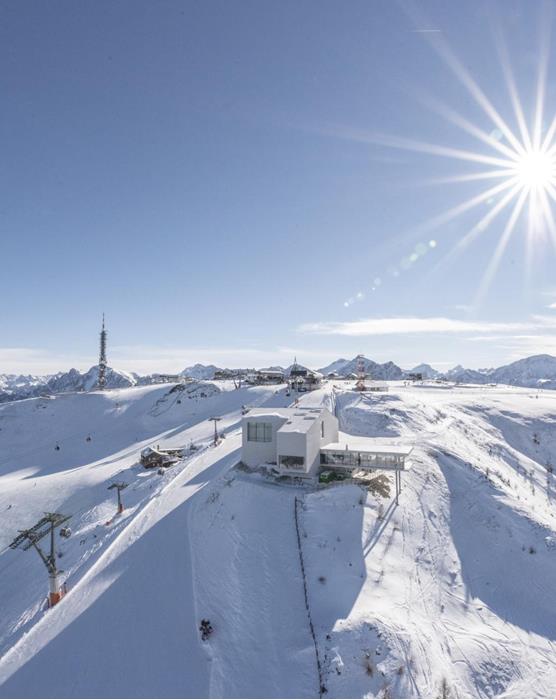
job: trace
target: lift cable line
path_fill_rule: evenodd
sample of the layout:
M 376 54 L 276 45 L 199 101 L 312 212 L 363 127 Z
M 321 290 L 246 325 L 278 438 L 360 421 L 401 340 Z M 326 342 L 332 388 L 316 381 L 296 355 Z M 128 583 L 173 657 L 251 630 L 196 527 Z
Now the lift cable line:
M 60 571 L 57 567 L 56 563 L 55 530 L 72 517 L 58 513 L 45 513 L 44 517 L 39 520 L 31 529 L 21 530 L 9 547 L 13 549 L 20 549 L 26 551 L 33 547 L 37 551 L 49 574 L 49 606 L 52 607 L 58 603 L 65 593 L 64 587 L 60 585 L 59 578 Z M 50 535 L 50 553 L 46 554 L 38 544 L 46 535 Z M 71 531 L 67 528 L 62 528 L 60 534 L 64 537 L 70 537 Z

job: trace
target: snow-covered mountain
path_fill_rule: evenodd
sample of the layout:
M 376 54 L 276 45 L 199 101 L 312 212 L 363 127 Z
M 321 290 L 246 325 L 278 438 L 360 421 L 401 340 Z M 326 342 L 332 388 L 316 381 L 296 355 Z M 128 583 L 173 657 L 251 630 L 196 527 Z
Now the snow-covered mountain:
M 46 383 L 49 377 L 33 375 L 0 374 L 0 401 L 10 400 L 13 398 L 26 398 L 30 396 L 34 396 Z
M 556 357 L 545 354 L 541 354 L 520 360 L 492 371 L 487 375 L 490 381 L 518 386 L 531 387 L 538 387 L 556 389 Z
M 466 383 L 483 384 L 492 381 L 487 374 L 479 370 L 467 369 L 460 365 L 458 365 L 451 369 L 439 377 L 449 381 L 453 381 L 459 383 Z
M 392 380 L 401 379 L 404 375 L 402 369 L 392 362 L 388 362 L 381 364 L 364 357 L 365 370 L 370 377 L 374 379 L 385 380 Z M 351 360 L 340 359 L 318 370 L 325 375 L 331 372 L 336 372 L 341 375 L 345 376 L 357 372 L 358 361 L 356 357 Z
M 51 393 L 62 393 L 68 391 L 90 391 L 98 386 L 99 366 L 92 366 L 84 375 L 75 369 L 71 369 L 69 372 L 57 375 L 47 382 L 47 386 Z M 106 370 L 106 388 L 123 388 L 133 386 L 137 384 L 137 380 L 129 373 L 109 367 Z
M 41 376 L 29 375 L 0 375 L 0 402 L 30 398 L 43 395 L 60 394 L 70 392 L 91 391 L 97 387 L 99 369 L 97 364 L 84 373 L 74 368 L 66 372 L 61 372 L 54 375 Z M 141 383 L 152 383 L 148 381 L 139 381 L 138 377 L 124 371 L 106 367 L 106 388 L 110 389 L 131 387 Z
M 428 364 L 422 363 L 413 368 L 410 372 L 423 374 L 426 379 L 444 379 L 452 382 L 478 384 L 495 383 L 534 388 L 556 389 L 556 357 L 544 354 L 529 357 L 495 369 L 469 369 L 459 365 L 444 373 L 440 373 Z M 98 383 L 98 366 L 92 366 L 85 374 L 76 369 L 45 376 L 33 375 L 0 374 L 0 402 L 24 399 L 44 395 L 94 390 Z M 166 376 L 158 374 L 140 375 L 119 370 L 107 367 L 106 388 L 111 389 L 162 383 L 168 380 Z M 381 380 L 399 380 L 408 374 L 392 361 L 380 364 L 365 357 L 365 371 L 371 378 Z M 212 364 L 206 365 L 198 363 L 182 370 L 181 376 L 201 380 L 211 380 L 220 368 Z M 341 358 L 318 370 L 324 375 L 335 372 L 343 376 L 357 372 L 357 357 L 350 360 Z M 289 376 L 292 365 L 283 371 Z M 274 367 L 270 369 L 283 369 L 280 367 Z M 236 372 L 248 371 L 236 369 Z
M 408 371 L 408 374 L 421 374 L 424 379 L 434 379 L 440 376 L 440 373 L 428 364 L 422 363 Z
M 185 368 L 180 374 L 184 377 L 188 377 L 196 379 L 207 380 L 213 379 L 215 372 L 222 369 L 212 364 L 206 365 L 197 362 L 196 364 Z
M 529 357 L 494 369 L 471 369 L 458 365 L 444 373 L 440 373 L 428 364 L 422 363 L 405 373 L 397 365 L 392 362 L 381 364 L 365 358 L 365 370 L 373 379 L 390 380 L 402 379 L 408 373 L 420 373 L 427 379 L 443 379 L 458 383 L 467 383 L 478 384 L 495 383 L 534 388 L 556 389 L 556 357 L 544 354 Z M 341 358 L 318 370 L 325 375 L 331 372 L 335 372 L 343 376 L 357 372 L 357 357 L 350 360 Z
M 446 379 L 460 383 L 474 383 L 478 384 L 491 383 L 505 384 L 524 387 L 556 389 L 556 357 L 546 354 L 542 354 L 522 359 L 495 369 L 485 369 L 477 370 L 467 369 L 459 365 L 453 368 L 441 376 Z
M 319 371 L 326 376 L 328 374 L 332 373 L 336 373 L 340 375 L 343 374 L 343 369 L 348 363 L 350 361 L 344 358 L 341 358 L 320 369 Z

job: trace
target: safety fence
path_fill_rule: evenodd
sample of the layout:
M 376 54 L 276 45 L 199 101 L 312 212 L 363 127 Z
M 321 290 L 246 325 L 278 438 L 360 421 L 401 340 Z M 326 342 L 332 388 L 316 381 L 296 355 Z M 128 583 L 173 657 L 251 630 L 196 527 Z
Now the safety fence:
M 305 570 L 301 541 L 298 512 L 299 506 L 299 500 L 296 496 L 294 500 L 294 516 L 297 538 L 298 548 L 304 591 L 304 598 L 309 624 L 310 631 L 314 646 L 318 673 L 319 687 L 319 699 L 326 693 L 326 688 L 324 684 L 324 676 L 311 614 L 309 603 L 307 581 Z

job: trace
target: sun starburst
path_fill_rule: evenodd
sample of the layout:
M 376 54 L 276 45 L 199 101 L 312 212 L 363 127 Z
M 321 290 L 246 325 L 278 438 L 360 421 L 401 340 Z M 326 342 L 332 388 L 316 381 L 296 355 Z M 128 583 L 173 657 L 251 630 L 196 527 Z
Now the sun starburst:
M 556 225 L 553 209 L 556 198 L 556 114 L 545 128 L 545 101 L 551 17 L 544 17 L 539 45 L 538 71 L 532 120 L 527 120 L 512 71 L 507 48 L 500 33 L 496 33 L 496 45 L 514 114 L 515 128 L 495 107 L 487 95 L 453 52 L 440 34 L 425 35 L 427 40 L 481 109 L 490 124 L 479 126 L 441 102 L 431 98 L 424 100 L 430 108 L 480 142 L 482 147 L 476 150 L 466 150 L 443 145 L 401 138 L 381 136 L 371 139 L 384 145 L 462 161 L 475 166 L 475 171 L 432 180 L 434 184 L 445 183 L 483 182 L 488 184 L 474 196 L 439 214 L 418 227 L 419 232 L 438 228 L 467 212 L 486 205 L 488 209 L 471 228 L 463 233 L 444 260 L 451 260 L 499 219 L 506 218 L 501 225 L 501 232 L 478 289 L 476 303 L 486 293 L 514 231 L 521 225 L 525 233 L 528 267 L 534 249 L 544 241 L 550 241 L 556 249 Z

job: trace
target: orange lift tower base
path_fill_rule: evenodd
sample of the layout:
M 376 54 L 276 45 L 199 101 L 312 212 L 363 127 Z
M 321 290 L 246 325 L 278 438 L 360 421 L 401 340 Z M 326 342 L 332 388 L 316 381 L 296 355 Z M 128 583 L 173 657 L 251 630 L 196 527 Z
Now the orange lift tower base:
M 49 577 L 49 589 L 48 603 L 51 608 L 59 602 L 65 593 L 65 586 L 60 584 L 59 575 L 63 572 L 57 569 L 56 562 L 55 537 L 55 530 L 72 517 L 56 513 L 46 513 L 31 529 L 21 531 L 9 546 L 13 549 L 20 548 L 25 551 L 32 547 L 36 550 L 47 569 Z M 38 544 L 40 540 L 50 534 L 50 554 L 45 554 Z M 68 538 L 71 534 L 70 528 L 62 528 L 61 535 Z

